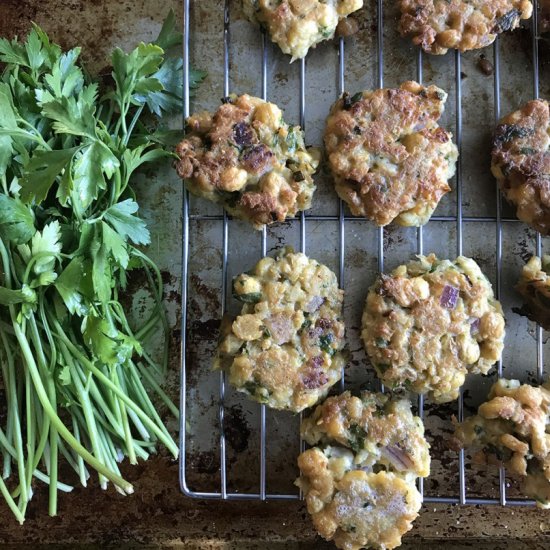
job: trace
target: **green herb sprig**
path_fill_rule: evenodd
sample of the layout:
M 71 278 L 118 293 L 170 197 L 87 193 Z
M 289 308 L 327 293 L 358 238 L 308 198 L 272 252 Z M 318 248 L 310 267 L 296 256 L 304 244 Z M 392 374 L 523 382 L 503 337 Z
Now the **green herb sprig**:
M 160 119 L 182 108 L 182 60 L 164 55 L 166 50 L 182 41 L 171 12 L 154 43 L 140 44 L 128 54 L 117 48 L 112 52 L 112 85 L 103 86 L 90 78 L 79 63 L 80 47 L 64 52 L 36 25 L 24 41 L 0 39 L 0 62 L 6 65 L 0 79 L 0 339 L 1 387 L 5 393 L 6 410 L 0 430 L 0 491 L 17 519 L 22 523 L 36 480 L 49 484 L 49 513 L 57 514 L 57 491 L 70 491 L 72 487 L 60 481 L 58 465 L 62 457 L 72 468 L 85 487 L 92 468 L 97 471 L 103 489 L 111 481 L 120 493 L 131 493 L 134 487 L 121 476 L 119 464 L 125 456 L 133 464 L 155 452 L 159 441 L 177 458 L 178 448 L 165 426 L 152 400 L 161 400 L 175 417 L 179 412 L 160 386 L 168 361 L 168 324 L 162 303 L 163 285 L 159 268 L 139 247 L 150 244 L 150 233 L 140 217 L 131 178 L 142 166 L 173 156 L 163 147 L 179 135 L 160 126 Z M 140 326 L 130 324 L 120 299 L 126 287 L 128 271 L 139 268 L 148 284 L 155 303 Z M 143 345 L 160 326 L 164 331 L 164 353 L 159 365 Z M 196 88 L 205 74 L 192 70 L 190 83 Z

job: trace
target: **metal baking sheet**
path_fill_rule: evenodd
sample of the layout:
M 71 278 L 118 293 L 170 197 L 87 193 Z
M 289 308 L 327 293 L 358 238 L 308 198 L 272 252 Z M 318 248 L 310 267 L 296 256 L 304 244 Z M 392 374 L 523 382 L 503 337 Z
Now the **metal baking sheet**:
M 367 290 L 382 267 L 389 271 L 421 250 L 454 259 L 460 251 L 476 260 L 490 279 L 505 309 L 507 331 L 502 364 L 502 375 L 536 383 L 544 369 L 548 349 L 547 334 L 513 311 L 522 304 L 514 289 L 523 263 L 544 244 L 531 229 L 516 220 L 512 209 L 499 201 L 495 181 L 490 172 L 490 138 L 496 120 L 539 94 L 547 95 L 545 41 L 538 38 L 536 16 L 523 27 L 498 39 L 494 46 L 460 55 L 450 51 L 445 57 L 424 55 L 397 34 L 398 9 L 394 1 L 370 0 L 354 16 L 360 24 L 360 32 L 349 40 L 325 42 L 309 53 L 305 63 L 292 63 L 243 16 L 239 1 L 220 2 L 183 0 L 188 60 L 193 66 L 207 68 L 209 76 L 188 108 L 215 110 L 227 92 L 263 95 L 283 108 L 288 123 L 305 123 L 307 144 L 321 146 L 325 119 L 343 86 L 352 93 L 365 89 L 397 86 L 405 80 L 416 79 L 445 88 L 449 95 L 441 125 L 452 131 L 461 153 L 456 177 L 450 182 L 454 190 L 443 198 L 432 219 L 421 231 L 391 225 L 382 232 L 369 221 L 352 217 L 337 198 L 326 166 L 322 166 L 316 178 L 317 188 L 312 209 L 303 216 L 268 228 L 264 236 L 242 221 L 227 219 L 219 207 L 191 196 L 184 206 L 184 243 L 182 417 L 180 480 L 183 492 L 194 497 L 267 499 L 300 498 L 294 481 L 298 474 L 295 458 L 300 451 L 299 416 L 267 410 L 234 391 L 211 367 L 223 311 L 238 312 L 230 292 L 231 277 L 253 266 L 262 255 L 289 244 L 326 264 L 338 274 L 346 293 L 344 315 L 351 360 L 345 372 L 346 389 L 379 388 L 360 341 L 360 319 Z M 432 475 L 423 482 L 426 502 L 500 503 L 531 504 L 522 500 L 513 481 L 497 471 L 482 469 L 447 448 L 452 415 L 473 413 L 498 375 L 496 367 L 488 376 L 468 376 L 461 401 L 444 405 L 423 404 L 425 426 L 432 449 Z M 478 68 L 481 54 L 493 64 L 496 73 L 487 76 Z

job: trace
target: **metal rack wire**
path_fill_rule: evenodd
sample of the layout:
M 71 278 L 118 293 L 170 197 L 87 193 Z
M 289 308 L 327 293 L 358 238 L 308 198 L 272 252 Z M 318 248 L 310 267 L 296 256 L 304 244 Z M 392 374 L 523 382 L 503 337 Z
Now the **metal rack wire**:
M 229 492 L 227 485 L 226 439 L 224 429 L 226 386 L 225 373 L 220 373 L 218 406 L 220 465 L 220 489 L 214 492 L 194 491 L 187 483 L 186 435 L 187 387 L 186 353 L 188 332 L 187 313 L 190 221 L 222 221 L 222 275 L 221 298 L 222 316 L 226 308 L 228 251 L 230 225 L 228 215 L 191 215 L 189 205 L 189 194 L 185 192 L 183 207 L 183 246 L 181 353 L 180 484 L 183 494 L 193 498 L 232 500 L 296 500 L 303 496 L 299 493 L 268 493 L 266 489 L 266 431 L 267 411 L 265 405 L 260 405 L 260 434 L 259 457 L 260 467 L 259 492 Z M 498 300 L 501 295 L 503 223 L 518 223 L 516 218 L 502 217 L 502 200 L 500 190 L 496 190 L 496 216 L 464 216 L 462 200 L 463 185 L 462 176 L 462 107 L 461 54 L 457 50 L 454 57 L 455 113 L 455 138 L 459 153 L 456 174 L 456 212 L 454 216 L 433 216 L 430 221 L 452 223 L 456 226 L 456 255 L 462 255 L 464 223 L 496 223 L 496 276 L 495 295 Z M 419 478 L 418 487 L 425 503 L 533 506 L 536 502 L 526 499 L 508 499 L 506 493 L 506 473 L 504 467 L 499 470 L 499 498 L 486 498 L 468 497 L 464 451 L 460 451 L 458 459 L 458 478 L 457 497 L 442 497 L 425 494 L 423 480 Z M 300 251 L 306 252 L 306 221 L 338 221 L 339 281 L 342 289 L 345 285 L 345 224 L 362 219 L 345 215 L 344 204 L 339 200 L 338 215 L 302 215 L 296 220 L 300 228 Z M 189 116 L 189 88 L 190 0 L 183 0 L 184 117 Z M 384 84 L 384 42 L 383 29 L 384 21 L 383 0 L 375 0 L 377 12 L 377 87 L 382 88 Z M 538 0 L 533 0 L 533 16 L 531 21 L 533 76 L 533 98 L 539 97 L 538 20 Z M 230 94 L 230 0 L 225 0 L 223 37 L 224 45 L 224 96 Z M 500 118 L 500 63 L 499 38 L 493 44 L 494 86 L 494 116 L 495 124 Z M 261 63 L 261 94 L 263 99 L 268 100 L 268 39 L 264 30 L 262 34 Z M 305 129 L 306 117 L 306 60 L 302 59 L 299 66 L 300 74 L 299 114 L 300 124 Z M 345 92 L 345 39 L 339 38 L 338 96 Z M 537 324 L 536 333 L 537 378 L 542 381 L 544 368 L 542 330 Z M 384 228 L 379 228 L 377 236 L 378 262 L 379 271 L 384 271 Z M 416 63 L 416 78 L 421 84 L 423 77 L 423 52 L 418 48 Z M 410 251 L 421 255 L 424 251 L 423 227 L 418 227 L 416 235 L 416 250 Z M 464 420 L 464 403 L 462 390 L 456 407 L 458 420 Z M 262 257 L 266 255 L 267 245 L 266 227 L 260 234 Z M 537 233 L 534 250 L 539 257 L 542 252 L 542 237 Z M 424 418 L 424 399 L 418 396 L 418 415 Z M 498 378 L 503 377 L 503 366 L 500 360 L 497 365 Z M 341 389 L 344 390 L 344 373 L 342 372 Z

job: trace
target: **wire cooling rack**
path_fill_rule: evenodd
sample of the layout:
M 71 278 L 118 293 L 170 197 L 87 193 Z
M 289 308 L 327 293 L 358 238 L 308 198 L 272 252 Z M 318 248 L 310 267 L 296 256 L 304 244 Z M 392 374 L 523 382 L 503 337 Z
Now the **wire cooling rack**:
M 235 500 L 295 500 L 301 498 L 301 493 L 268 492 L 266 488 L 267 469 L 266 450 L 266 420 L 269 414 L 264 404 L 259 406 L 259 448 L 257 454 L 259 465 L 259 491 L 233 491 L 228 488 L 228 466 L 224 420 L 227 382 L 224 373 L 220 373 L 217 406 L 220 488 L 214 491 L 195 490 L 190 486 L 188 474 L 191 467 L 188 458 L 189 441 L 187 413 L 189 407 L 187 347 L 189 343 L 188 309 L 190 268 L 189 263 L 190 238 L 194 235 L 189 222 L 221 221 L 221 285 L 219 289 L 221 306 L 220 317 L 225 312 L 227 300 L 229 228 L 232 220 L 226 215 L 195 214 L 190 211 L 189 194 L 185 192 L 183 207 L 183 247 L 181 349 L 180 487 L 183 493 L 192 498 Z M 516 218 L 503 216 L 500 190 L 494 194 L 496 216 L 466 216 L 463 212 L 463 132 L 462 57 L 459 52 L 454 52 L 454 96 L 455 140 L 459 150 L 455 182 L 456 208 L 454 215 L 432 217 L 431 221 L 454 225 L 456 233 L 456 255 L 462 255 L 465 224 L 493 224 L 496 232 L 495 269 L 496 275 L 495 294 L 498 300 L 501 295 L 503 256 L 503 225 L 518 223 Z M 468 495 L 464 450 L 458 454 L 458 479 L 452 497 L 435 496 L 424 491 L 423 479 L 419 480 L 419 489 L 425 503 L 532 506 L 535 501 L 519 498 L 507 498 L 507 482 L 504 467 L 499 470 L 498 497 L 488 498 Z M 358 219 L 347 214 L 340 200 L 337 215 L 307 215 L 302 212 L 300 217 L 291 222 L 299 225 L 300 251 L 306 252 L 306 223 L 311 222 L 331 222 L 338 225 L 338 271 L 340 286 L 345 289 L 346 266 L 345 261 L 345 226 Z M 376 83 L 379 88 L 384 87 L 384 0 L 371 0 L 371 9 L 376 9 Z M 192 0 L 183 0 L 184 117 L 189 116 L 189 65 L 191 32 L 190 15 Z M 231 1 L 226 0 L 223 9 L 223 54 L 223 96 L 230 95 Z M 531 21 L 532 79 L 532 98 L 539 98 L 539 68 L 538 1 L 533 0 L 534 9 Z M 494 71 L 493 80 L 494 122 L 499 121 L 501 114 L 501 76 L 500 45 L 498 37 L 492 46 Z M 268 81 L 268 38 L 262 30 L 261 35 L 261 97 L 267 100 L 269 96 Z M 299 118 L 301 126 L 305 128 L 306 98 L 306 62 L 303 58 L 299 62 Z M 340 37 L 338 45 L 338 96 L 345 91 L 346 54 L 353 55 L 353 51 L 346 52 L 346 40 Z M 538 382 L 542 381 L 544 372 L 542 328 L 537 325 L 535 332 L 537 374 Z M 378 271 L 384 271 L 384 227 L 377 230 Z M 416 231 L 416 245 L 409 253 L 424 254 L 424 229 L 420 226 Z M 422 84 L 424 67 L 422 50 L 416 50 L 416 79 Z M 459 421 L 464 418 L 464 399 L 462 391 L 457 404 L 456 414 Z M 542 251 L 542 237 L 538 233 L 531 251 L 540 256 Z M 262 256 L 266 256 L 267 246 L 266 228 L 260 234 Z M 424 398 L 418 397 L 418 414 L 424 418 Z M 503 376 L 502 361 L 497 366 L 498 378 Z M 346 382 L 342 372 L 341 390 Z

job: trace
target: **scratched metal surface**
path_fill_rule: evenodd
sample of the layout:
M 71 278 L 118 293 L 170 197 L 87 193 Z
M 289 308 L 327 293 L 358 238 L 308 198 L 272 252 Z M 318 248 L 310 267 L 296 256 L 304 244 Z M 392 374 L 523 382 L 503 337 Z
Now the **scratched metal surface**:
M 38 485 L 24 528 L 19 527 L 5 506 L 0 506 L 0 542 L 3 548 L 72 547 L 144 546 L 253 550 L 268 547 L 276 549 L 318 549 L 334 547 L 316 537 L 302 503 L 212 502 L 187 499 L 179 492 L 177 464 L 162 455 L 136 467 L 123 465 L 125 475 L 136 485 L 136 494 L 126 498 L 91 487 L 60 497 L 60 517 L 47 517 L 47 491 Z M 128 45 L 154 37 L 169 6 L 181 17 L 181 0 L 0 0 L 0 36 L 24 35 L 35 20 L 67 48 L 80 45 L 92 70 L 105 70 L 107 52 L 116 45 Z M 191 357 L 193 404 L 190 426 L 193 439 L 202 442 L 190 454 L 194 471 L 192 479 L 196 486 L 217 488 L 217 438 L 215 416 L 217 389 L 209 371 L 219 318 L 220 246 L 219 224 L 192 228 L 192 293 L 190 297 Z M 443 542 L 447 548 L 547 549 L 550 531 L 547 511 L 534 510 L 425 505 L 403 548 L 439 548 Z M 152 251 L 165 273 L 172 321 L 177 329 L 179 323 L 181 226 L 181 184 L 168 167 L 160 175 L 148 174 L 140 191 L 140 202 L 151 225 L 156 245 Z M 193 62 L 210 70 L 210 77 L 200 92 L 195 107 L 214 107 L 221 96 L 222 0 L 195 0 Z M 257 481 L 257 440 L 256 419 L 247 403 L 238 400 L 228 414 L 232 489 L 239 475 L 251 488 Z M 347 307 L 353 307 L 352 296 L 362 299 L 376 269 L 375 231 L 362 221 L 346 225 Z M 361 35 L 349 42 L 347 84 L 350 90 L 373 84 L 376 76 L 374 37 L 370 35 L 375 16 L 373 1 L 369 1 L 366 9 L 371 15 L 368 21 L 363 15 Z M 236 21 L 247 34 L 234 33 L 233 57 L 240 50 L 236 38 L 248 40 L 255 50 L 249 52 L 242 46 L 231 73 L 236 90 L 259 93 L 260 39 L 245 21 Z M 323 119 L 336 91 L 336 66 L 326 67 L 327 80 L 314 80 L 313 67 L 322 68 L 324 54 L 336 63 L 335 45 L 325 45 L 308 60 L 308 81 L 319 84 L 308 88 L 325 103 L 316 123 L 313 118 L 314 103 L 308 103 L 307 120 L 309 136 L 316 130 L 319 143 Z M 484 89 L 481 105 L 465 104 L 465 129 L 478 120 L 481 130 L 479 159 L 487 155 L 493 91 L 475 67 L 476 56 L 464 56 L 465 82 L 475 82 Z M 276 54 L 277 67 L 270 69 L 270 94 L 276 93 L 290 120 L 297 122 L 298 66 L 291 66 L 271 48 L 270 59 Z M 268 439 L 269 457 L 278 444 L 286 455 L 279 470 L 268 469 L 270 487 L 292 487 L 297 420 L 275 440 Z M 402 42 L 398 51 L 386 43 L 386 79 L 389 85 L 399 81 L 390 65 L 397 59 L 409 78 L 415 76 L 414 53 Z M 357 336 L 361 302 L 346 313 L 350 332 L 354 363 L 348 372 L 362 382 L 365 366 Z M 502 40 L 504 63 L 515 50 L 527 79 L 530 48 L 527 32 L 523 41 L 513 35 Z M 309 248 L 324 230 L 332 245 L 325 255 L 336 268 L 336 225 L 319 227 L 307 222 Z M 328 179 L 324 179 L 315 198 L 315 212 L 336 212 L 336 202 Z M 533 246 L 532 234 L 516 234 L 505 255 L 528 255 Z M 516 77 L 508 89 L 508 71 L 504 71 L 503 96 L 510 107 L 516 104 L 516 88 L 525 85 L 524 98 L 529 96 L 528 82 Z M 414 236 L 403 230 L 387 236 L 390 247 L 401 246 L 403 258 L 414 248 Z M 176 331 L 172 347 L 174 396 L 177 391 L 179 348 Z M 485 186 L 489 208 L 493 183 L 485 166 L 479 185 Z M 534 370 L 532 356 L 520 361 L 507 357 L 506 368 L 514 364 Z M 505 267 L 508 286 L 515 281 L 519 260 Z M 443 464 L 455 488 L 456 469 L 449 454 Z M 434 437 L 434 455 L 445 458 L 444 438 Z M 254 262 L 260 249 L 256 234 L 247 262 Z M 440 409 L 441 419 L 430 414 L 430 433 L 434 422 L 446 423 L 445 412 Z M 243 252 L 232 249 L 231 264 L 237 267 Z M 507 307 L 508 321 L 512 322 L 510 308 L 518 302 L 512 295 Z M 214 414 L 201 426 L 195 420 L 202 414 Z M 195 212 L 209 212 L 206 203 L 196 203 Z M 400 260 L 399 249 L 393 248 L 396 260 L 388 259 L 388 265 Z M 236 64 L 243 58 L 253 61 L 250 67 Z M 542 69 L 541 84 L 546 87 L 548 74 Z M 299 245 L 297 228 L 292 231 L 295 246 Z M 278 243 L 274 233 L 270 234 L 270 247 Z M 529 325 L 524 323 L 517 329 L 524 333 Z M 391 20 L 387 20 L 387 29 L 395 29 Z M 267 426 L 276 427 L 269 415 Z M 431 76 L 426 63 L 425 80 Z M 367 235 L 371 244 L 364 248 Z
M 219 408 L 219 375 L 210 370 L 216 344 L 221 308 L 222 222 L 192 219 L 194 215 L 221 215 L 221 209 L 200 199 L 191 198 L 187 370 L 187 481 L 191 490 L 220 492 Z M 495 117 L 494 78 L 483 73 L 478 66 L 481 52 L 493 63 L 493 47 L 461 56 L 462 116 L 462 205 L 464 218 L 496 216 L 496 184 L 490 172 L 490 139 Z M 351 359 L 346 372 L 346 388 L 377 387 L 359 338 L 361 312 L 368 287 L 377 275 L 377 230 L 371 222 L 353 218 L 345 222 L 344 283 L 346 294 L 344 313 Z M 503 222 L 501 298 L 508 326 L 503 361 L 504 376 L 535 382 L 537 366 L 536 326 L 513 311 L 522 304 L 513 289 L 523 264 L 535 250 L 535 233 L 519 222 Z M 225 417 L 228 492 L 259 492 L 259 407 L 226 386 Z M 191 3 L 191 63 L 208 68 L 209 76 L 191 110 L 215 109 L 223 95 L 223 3 L 209 0 Z M 320 45 L 308 55 L 306 66 L 306 143 L 321 146 L 325 118 L 338 93 L 338 42 L 334 41 Z M 266 492 L 296 493 L 293 482 L 297 474 L 294 457 L 299 453 L 298 417 L 269 410 L 266 425 Z M 457 414 L 457 404 L 436 406 L 426 403 L 426 430 L 432 446 L 432 475 L 425 482 L 425 495 L 447 497 L 458 496 L 458 456 L 447 448 L 448 434 L 452 431 L 451 416 Z M 237 2 L 231 2 L 230 92 L 261 95 L 262 44 L 260 31 L 244 19 Z M 503 36 L 499 42 L 501 81 L 501 114 L 505 114 L 533 97 L 530 27 Z M 338 201 L 325 165 L 316 178 L 318 187 L 312 208 L 306 215 L 306 252 L 339 273 L 339 223 L 332 220 L 307 220 L 307 216 L 338 216 Z M 377 86 L 376 1 L 370 0 L 355 16 L 360 24 L 360 33 L 345 42 L 345 88 L 352 93 Z M 385 1 L 384 6 L 384 86 L 390 87 L 417 76 L 417 51 L 398 35 L 396 2 Z M 287 122 L 298 123 L 300 63 L 290 64 L 274 45 L 268 47 L 268 98 L 283 108 Z M 463 222 L 463 253 L 474 258 L 494 284 L 496 280 L 496 222 Z M 252 266 L 261 256 L 261 235 L 242 221 L 229 221 L 228 285 L 234 275 Z M 423 56 L 423 83 L 436 84 L 450 93 L 442 124 L 456 134 L 456 89 L 454 52 L 443 56 Z M 417 229 L 389 226 L 384 233 L 384 262 L 386 271 L 410 259 L 417 249 Z M 457 257 L 457 223 L 433 220 L 424 228 L 424 251 L 451 258 Z M 480 470 L 466 459 L 466 485 L 469 497 L 498 498 L 498 472 Z M 300 222 L 298 218 L 269 228 L 266 236 L 268 254 L 286 244 L 300 247 Z M 472 413 L 496 378 L 496 368 L 488 377 L 470 376 L 465 387 L 465 415 Z M 452 181 L 453 191 L 444 197 L 434 215 L 440 217 L 457 215 L 456 179 Z M 547 94 L 544 42 L 541 46 L 540 81 L 542 98 Z M 227 310 L 238 311 L 228 286 Z M 506 492 L 508 498 L 519 496 L 511 481 Z M 543 333 L 543 362 L 548 355 L 547 335 Z M 504 218 L 513 217 L 513 212 L 504 204 L 502 214 Z

